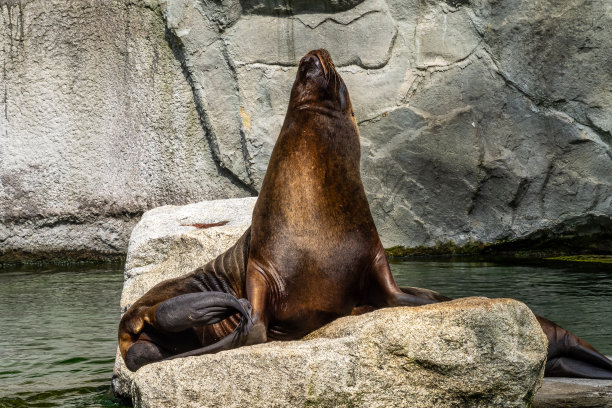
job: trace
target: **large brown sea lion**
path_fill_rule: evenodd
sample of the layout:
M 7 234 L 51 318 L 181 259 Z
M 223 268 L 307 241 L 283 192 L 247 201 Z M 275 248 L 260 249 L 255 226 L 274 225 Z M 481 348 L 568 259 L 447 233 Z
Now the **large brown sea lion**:
M 133 371 L 145 364 L 164 359 L 203 354 L 265 341 L 297 339 L 341 316 L 389 306 L 415 306 L 449 300 L 436 292 L 415 288 L 399 288 L 393 278 L 369 208 L 360 174 L 360 147 L 359 134 L 348 92 L 327 51 L 316 50 L 308 53 L 300 62 L 285 120 L 272 154 L 254 211 L 251 226 L 234 246 L 213 261 L 185 276 L 160 283 L 151 289 L 124 314 L 119 327 L 120 350 L 128 368 Z M 548 374 L 605 378 L 612 378 L 612 363 L 581 340 L 548 320 L 539 319 L 550 341 Z

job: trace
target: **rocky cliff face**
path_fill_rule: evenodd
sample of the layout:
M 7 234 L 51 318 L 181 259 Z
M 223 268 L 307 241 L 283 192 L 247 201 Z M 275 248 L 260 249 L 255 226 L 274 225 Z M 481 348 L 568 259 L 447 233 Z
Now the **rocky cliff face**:
M 121 254 L 125 251 L 129 230 L 142 211 L 155 206 L 256 194 L 285 113 L 297 61 L 311 48 L 328 48 L 350 91 L 362 135 L 362 176 L 384 245 L 433 245 L 437 242 L 494 242 L 523 238 L 611 234 L 612 202 L 612 46 L 612 12 L 604 0 L 536 1 L 339 0 L 301 1 L 272 0 L 174 1 L 0 1 L 0 65 L 3 71 L 0 92 L 0 236 L 2 256 L 60 250 L 77 253 Z

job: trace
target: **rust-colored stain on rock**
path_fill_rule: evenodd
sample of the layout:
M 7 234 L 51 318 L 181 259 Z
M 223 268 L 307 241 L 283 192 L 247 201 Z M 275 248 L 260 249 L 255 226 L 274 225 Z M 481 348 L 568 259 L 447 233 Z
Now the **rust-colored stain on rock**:
M 187 225 L 184 226 L 192 226 L 197 228 L 204 229 L 215 227 L 223 226 L 227 224 L 229 221 L 225 220 L 226 221 L 222 221 L 214 223 L 199 223 Z

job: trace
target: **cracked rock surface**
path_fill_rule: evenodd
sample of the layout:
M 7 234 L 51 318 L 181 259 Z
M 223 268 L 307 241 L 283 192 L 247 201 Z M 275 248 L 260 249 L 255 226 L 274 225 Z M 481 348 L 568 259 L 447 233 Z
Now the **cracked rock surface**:
M 612 11 L 605 0 L 532 1 L 378 0 L 227 0 L 212 2 L 193 0 L 36 1 L 0 0 L 0 69 L 0 242 L 2 252 L 67 252 L 124 254 L 129 230 L 142 212 L 154 206 L 257 194 L 284 117 L 297 62 L 308 49 L 328 48 L 349 89 L 361 131 L 363 180 L 384 245 L 434 245 L 439 242 L 499 242 L 562 230 L 571 235 L 574 225 L 587 226 L 581 230 L 610 235 L 612 212 L 612 45 Z

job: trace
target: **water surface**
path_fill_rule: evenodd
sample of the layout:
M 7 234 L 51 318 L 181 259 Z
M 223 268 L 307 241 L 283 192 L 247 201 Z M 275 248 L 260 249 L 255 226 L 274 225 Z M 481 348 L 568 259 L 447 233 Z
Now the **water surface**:
M 606 355 L 612 355 L 612 267 L 608 264 L 595 264 L 560 262 L 540 262 L 536 264 L 514 264 L 508 263 L 422 260 L 424 261 L 392 262 L 391 268 L 399 285 L 422 287 L 431 289 L 452 298 L 471 296 L 502 297 L 514 298 L 527 304 L 534 312 L 551 320 L 582 338 Z
M 119 406 L 119 402 L 112 398 L 109 387 L 116 347 L 116 329 L 119 318 L 119 301 L 123 282 L 122 265 L 116 264 L 111 266 L 49 267 L 23 267 L 0 271 L 0 315 L 2 319 L 0 338 L 0 407 L 98 407 Z
M 116 347 L 116 332 L 119 319 L 119 302 L 123 280 L 122 265 L 105 266 L 53 267 L 25 267 L 0 270 L 0 386 L 0 407 L 120 407 L 120 403 L 109 392 Z M 400 285 L 430 288 L 451 297 L 478 295 L 493 297 L 510 297 L 526 302 L 535 312 L 553 320 L 579 335 L 607 354 L 612 354 L 612 268 L 604 265 L 557 264 L 527 265 L 481 262 L 423 260 L 392 263 L 392 269 Z

